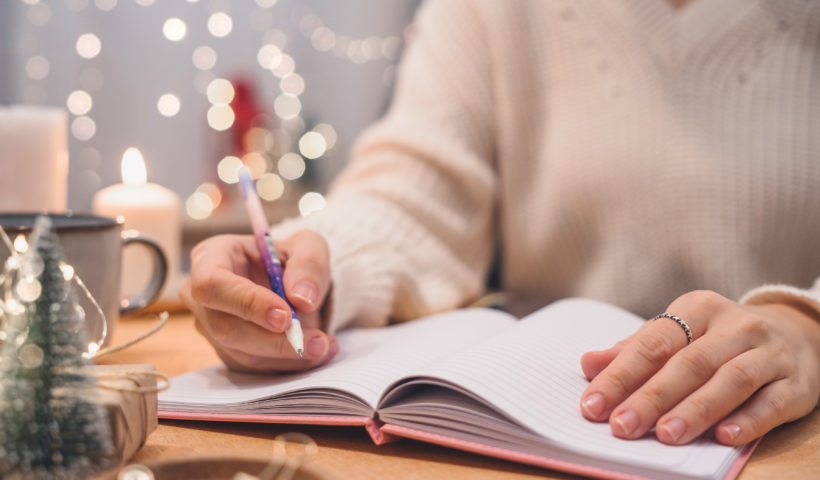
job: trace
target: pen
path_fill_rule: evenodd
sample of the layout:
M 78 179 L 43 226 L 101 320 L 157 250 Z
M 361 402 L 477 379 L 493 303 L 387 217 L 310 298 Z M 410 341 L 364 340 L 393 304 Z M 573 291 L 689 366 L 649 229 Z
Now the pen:
M 268 232 L 268 225 L 263 212 L 261 203 L 257 195 L 249 171 L 243 165 L 239 170 L 239 177 L 247 211 L 250 219 L 251 224 L 272 290 L 289 304 L 292 316 L 290 327 L 286 332 L 286 337 L 293 348 L 301 359 L 304 349 L 304 343 L 301 325 L 295 310 L 287 299 L 284 289 L 282 277 L 282 267 L 273 242 Z

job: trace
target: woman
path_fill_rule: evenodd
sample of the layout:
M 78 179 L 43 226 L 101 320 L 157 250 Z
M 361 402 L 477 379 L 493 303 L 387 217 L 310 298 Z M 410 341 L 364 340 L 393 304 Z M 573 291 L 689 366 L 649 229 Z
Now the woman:
M 426 3 L 418 23 L 418 36 L 406 52 L 394 102 L 387 116 L 360 139 L 349 166 L 333 186 L 325 211 L 273 227 L 285 265 L 285 289 L 306 324 L 306 359 L 298 360 L 282 334 L 291 321 L 285 302 L 267 289 L 258 254 L 250 237 L 215 237 L 194 249 L 191 281 L 180 294 L 195 313 L 201 330 L 231 368 L 270 371 L 310 368 L 331 359 L 340 348 L 331 332 L 348 325 L 382 325 L 464 305 L 481 294 L 495 244 L 500 251 L 504 290 L 546 303 L 569 295 L 601 299 L 648 317 L 664 314 L 609 350 L 587 353 L 580 362 L 591 383 L 580 400 L 580 410 L 590 421 L 608 421 L 615 436 L 638 439 L 653 427 L 662 443 L 685 444 L 714 424 L 719 442 L 738 446 L 813 410 L 820 394 L 820 288 L 810 288 L 820 271 L 820 163 L 820 94 L 820 3 L 795 0 L 736 0 L 681 2 L 668 0 L 498 1 L 443 0 Z

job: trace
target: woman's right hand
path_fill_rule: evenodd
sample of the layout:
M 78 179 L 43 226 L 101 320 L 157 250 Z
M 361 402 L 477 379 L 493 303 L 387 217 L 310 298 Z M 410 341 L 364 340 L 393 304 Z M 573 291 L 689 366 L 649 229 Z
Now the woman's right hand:
M 335 337 L 322 331 L 319 312 L 330 287 L 329 252 L 325 239 L 314 231 L 303 230 L 276 244 L 284 270 L 283 279 L 285 291 L 298 315 L 303 328 L 305 351 L 301 360 L 284 335 L 291 322 L 291 313 L 287 303 L 271 290 L 267 275 L 254 237 L 250 235 L 220 235 L 204 240 L 193 249 L 191 256 L 191 275 L 179 292 L 181 300 L 195 314 L 197 330 L 207 338 L 225 364 L 234 371 L 275 372 L 304 370 L 327 362 L 339 352 L 339 344 Z

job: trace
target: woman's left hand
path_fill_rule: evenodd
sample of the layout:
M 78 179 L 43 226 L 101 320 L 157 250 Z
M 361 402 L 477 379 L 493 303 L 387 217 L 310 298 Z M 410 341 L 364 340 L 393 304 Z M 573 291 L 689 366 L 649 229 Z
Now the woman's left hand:
M 613 435 L 632 440 L 641 437 L 654 427 L 658 440 L 670 444 L 685 444 L 716 424 L 716 440 L 727 445 L 741 445 L 759 437 L 780 424 L 795 420 L 811 412 L 820 400 L 820 324 L 813 313 L 795 305 L 773 304 L 754 306 L 741 305 L 712 292 L 695 290 L 676 299 L 665 311 L 683 319 L 691 328 L 694 341 L 688 346 L 685 331 L 674 320 L 663 318 L 645 323 L 636 333 L 607 350 L 586 353 L 581 360 L 583 371 L 591 381 L 581 398 L 581 411 L 588 420 L 609 422 Z

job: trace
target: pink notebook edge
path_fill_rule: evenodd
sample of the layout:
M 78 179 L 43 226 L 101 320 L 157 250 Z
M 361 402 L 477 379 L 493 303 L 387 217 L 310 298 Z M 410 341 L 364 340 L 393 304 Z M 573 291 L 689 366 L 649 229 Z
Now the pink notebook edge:
M 650 478 L 637 476 L 590 466 L 539 456 L 462 440 L 395 425 L 385 424 L 381 428 L 385 435 L 408 438 L 453 448 L 478 454 L 559 471 L 591 477 L 616 480 L 651 480 Z M 739 456 L 721 480 L 733 480 L 738 476 L 762 438 L 745 445 Z
M 647 478 L 525 453 L 480 444 L 390 424 L 381 425 L 371 417 L 350 416 L 268 415 L 213 413 L 198 413 L 167 411 L 159 410 L 157 418 L 169 420 L 207 421 L 226 422 L 343 426 L 364 426 L 375 445 L 382 445 L 402 438 L 406 438 L 457 449 L 485 456 L 576 474 L 604 479 L 621 480 L 652 480 Z M 735 480 L 762 439 L 761 437 L 745 446 L 739 456 L 721 480 Z
M 268 415 L 213 413 L 198 413 L 158 410 L 158 419 L 172 420 L 223 422 L 256 423 L 343 426 L 364 426 L 375 445 L 380 445 L 396 439 L 392 436 L 387 436 L 373 418 L 361 416 L 300 415 Z

